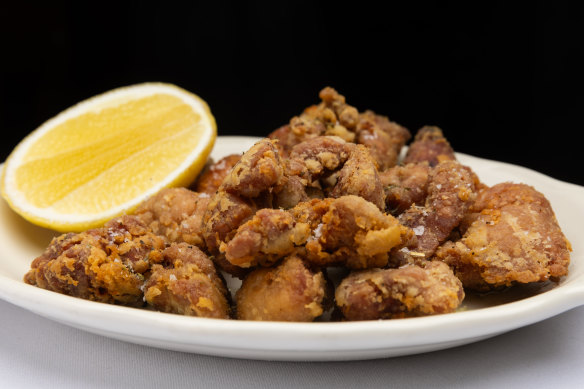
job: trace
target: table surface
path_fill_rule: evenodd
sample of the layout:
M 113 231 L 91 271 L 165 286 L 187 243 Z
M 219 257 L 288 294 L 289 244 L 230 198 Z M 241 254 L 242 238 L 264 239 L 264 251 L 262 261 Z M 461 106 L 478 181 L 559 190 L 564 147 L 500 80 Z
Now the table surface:
M 117 388 L 207 388 L 220 387 L 247 388 L 326 387 L 409 388 L 432 387 L 466 388 L 521 387 L 537 388 L 541 387 L 584 388 L 584 332 L 581 328 L 584 321 L 584 307 L 577 308 L 555 317 L 481 342 L 441 351 L 404 357 L 352 362 L 272 362 L 231 359 L 176 352 L 136 345 L 92 334 L 54 322 L 0 300 L 0 386 L 6 388 Z

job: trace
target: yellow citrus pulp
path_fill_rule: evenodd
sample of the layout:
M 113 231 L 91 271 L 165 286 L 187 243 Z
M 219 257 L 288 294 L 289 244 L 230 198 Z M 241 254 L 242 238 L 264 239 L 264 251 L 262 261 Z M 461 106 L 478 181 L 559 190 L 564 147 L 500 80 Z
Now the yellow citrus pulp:
M 79 231 L 95 227 L 116 216 L 133 210 L 138 204 L 164 187 L 188 185 L 203 168 L 216 138 L 216 123 L 207 104 L 199 97 L 173 85 L 160 83 L 145 83 L 112 90 L 84 101 L 64 111 L 46 122 L 21 141 L 6 160 L 2 173 L 1 186 L 2 195 L 10 207 L 32 223 L 59 231 Z

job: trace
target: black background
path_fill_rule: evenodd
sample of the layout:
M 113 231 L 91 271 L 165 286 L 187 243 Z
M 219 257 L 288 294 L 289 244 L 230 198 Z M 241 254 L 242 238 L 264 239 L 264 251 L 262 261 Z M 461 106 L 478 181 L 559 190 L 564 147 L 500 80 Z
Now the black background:
M 39 7 L 28 4 L 0 6 L 0 128 L 2 132 L 2 161 L 21 138 L 51 117 L 81 100 L 116 87 L 149 81 L 171 82 L 203 97 L 209 104 L 217 120 L 219 134 L 265 135 L 317 101 L 320 88 L 332 85 L 360 110 L 371 109 L 409 128 L 413 132 L 426 123 L 441 126 L 456 151 L 518 164 L 583 186 L 581 134 L 584 15 L 582 5 L 560 5 L 556 2 L 529 2 L 520 6 L 505 2 L 409 2 L 391 3 L 347 2 L 219 2 L 209 1 L 175 5 L 146 6 L 140 2 L 109 4 L 95 1 L 89 4 L 52 2 Z

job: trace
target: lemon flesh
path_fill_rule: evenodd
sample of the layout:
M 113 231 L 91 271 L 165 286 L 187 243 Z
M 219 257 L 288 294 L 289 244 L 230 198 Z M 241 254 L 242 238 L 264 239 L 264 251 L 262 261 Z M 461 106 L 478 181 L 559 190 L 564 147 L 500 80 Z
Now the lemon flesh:
M 96 226 L 124 212 L 129 212 L 147 197 L 166 186 L 188 185 L 202 168 L 212 148 L 216 135 L 215 122 L 205 102 L 193 94 L 168 84 L 141 84 L 108 92 L 69 109 L 41 126 L 19 144 L 7 160 L 2 177 L 2 192 L 11 207 L 31 222 L 61 231 L 78 231 Z

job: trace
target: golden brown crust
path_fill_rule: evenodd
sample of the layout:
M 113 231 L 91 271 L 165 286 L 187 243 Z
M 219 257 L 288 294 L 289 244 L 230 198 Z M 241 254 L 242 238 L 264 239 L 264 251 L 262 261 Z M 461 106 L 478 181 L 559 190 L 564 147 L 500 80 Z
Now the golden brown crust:
M 247 201 L 227 192 L 221 191 L 211 198 L 204 216 L 203 236 L 205 240 L 208 251 L 212 254 L 218 254 L 221 244 L 231 239 L 237 228 L 255 214 L 257 207 L 251 201 Z
M 390 121 L 387 117 L 373 113 L 372 111 L 367 110 L 359 115 L 359 120 L 356 129 L 356 143 L 366 146 L 380 171 L 384 171 L 396 165 L 397 165 L 401 149 L 411 137 L 410 132 L 404 127 L 394 122 Z
M 259 141 L 247 151 L 228 173 L 217 191 L 225 191 L 246 198 L 255 198 L 276 186 L 280 185 L 284 173 L 282 161 L 274 141 L 264 139 Z
M 162 190 L 142 203 L 136 210 L 134 214 L 139 218 L 156 234 L 164 237 L 170 242 L 184 242 L 204 248 L 205 244 L 202 234 L 203 226 L 203 216 L 207 208 L 210 198 L 209 194 L 203 193 L 197 193 L 184 188 L 167 188 Z
M 331 87 L 325 87 L 318 93 L 322 103 L 307 107 L 301 115 L 293 117 L 288 124 L 277 129 L 267 136 L 272 139 L 277 139 L 283 155 L 288 155 L 296 145 L 319 136 L 335 136 L 347 142 L 362 144 L 369 150 L 377 168 L 383 170 L 393 166 L 397 163 L 400 152 L 405 143 L 410 139 L 411 135 L 407 129 L 394 122 L 389 121 L 387 117 L 376 114 L 369 110 L 361 113 L 354 107 L 346 103 L 346 98 Z
M 220 249 L 224 245 L 234 236 L 238 227 L 252 217 L 258 209 L 269 207 L 272 203 L 272 191 L 285 184 L 284 166 L 274 141 L 266 138 L 258 142 L 247 151 L 225 177 L 218 190 L 211 198 L 203 218 L 203 229 L 202 234 L 208 251 L 214 258 L 216 264 L 229 273 L 236 276 L 241 277 L 245 274 L 241 267 L 232 265 L 224 256 Z
M 452 272 L 448 266 L 440 262 L 427 262 L 424 267 L 409 265 L 396 269 L 376 269 L 354 272 L 344 279 L 337 288 L 335 293 L 336 303 L 346 320 L 365 320 L 390 319 L 441 314 L 455 311 L 460 305 L 465 296 L 462 285 Z
M 371 156 L 366 148 L 361 145 L 357 145 L 351 152 L 349 157 L 343 166 L 338 172 L 336 183 L 328 193 L 328 196 L 336 198 L 345 195 L 356 195 L 374 204 L 381 210 L 385 210 L 385 195 L 378 171 Z
M 440 244 L 446 240 L 455 227 L 459 225 L 474 201 L 476 196 L 476 190 L 472 172 L 468 167 L 462 165 L 456 161 L 449 160 L 440 163 L 431 170 L 429 177 L 427 190 L 428 194 L 425 200 L 424 206 L 412 206 L 398 217 L 400 223 L 413 229 L 416 237 L 407 247 L 397 252 L 392 260 L 394 265 L 401 265 L 429 259 Z
M 454 268 L 456 274 L 467 288 L 485 290 L 521 283 L 539 282 L 563 276 L 568 273 L 570 244 L 562 233 L 548 200 L 533 188 L 524 184 L 502 183 L 481 191 L 472 209 L 468 228 L 460 241 L 446 243 L 436 252 L 436 258 L 442 260 Z
M 306 182 L 306 186 L 322 190 L 325 197 L 339 197 L 345 195 L 357 195 L 375 204 L 381 209 L 385 209 L 385 195 L 377 168 L 369 152 L 364 146 L 346 142 L 338 137 L 318 136 L 296 145 L 290 153 L 290 158 L 295 165 L 294 173 L 299 175 Z
M 221 247 L 226 259 L 233 265 L 246 268 L 259 265 L 268 266 L 283 257 L 293 253 L 299 253 L 314 266 L 344 266 L 357 269 L 386 266 L 390 250 L 402 245 L 411 239 L 413 232 L 409 229 L 400 225 L 392 216 L 384 214 L 373 204 L 357 196 L 343 196 L 339 198 L 316 199 L 301 203 L 288 211 L 271 209 L 260 210 L 248 221 L 240 226 L 233 237 Z
M 317 136 L 328 135 L 332 135 L 337 136 L 347 141 L 351 141 L 355 138 L 354 129 L 358 119 L 358 111 L 353 107 L 346 104 L 344 96 L 337 93 L 333 88 L 326 87 L 318 94 L 321 99 L 321 104 L 307 107 L 301 115 L 293 117 L 290 121 L 288 125 L 282 126 L 267 136 L 270 138 L 279 140 L 278 144 L 286 155 L 289 154 L 293 147 L 298 144 Z
M 234 265 L 245 268 L 259 265 L 268 266 L 276 262 L 280 259 L 294 252 L 296 247 L 306 242 L 311 232 L 308 224 L 295 221 L 292 214 L 283 210 L 275 209 L 261 209 L 251 219 L 239 227 L 234 237 L 220 248 L 228 261 Z
M 399 215 L 405 211 L 413 205 L 423 206 L 427 195 L 427 189 L 430 171 L 430 165 L 426 162 L 419 163 L 411 163 L 401 166 L 396 166 L 380 173 L 380 178 L 385 191 L 386 210 L 393 215 Z
M 103 227 L 76 234 L 70 233 L 54 238 L 44 253 L 32 262 L 31 269 L 25 276 L 25 282 L 46 289 L 73 296 L 95 301 L 136 306 L 142 305 L 143 294 L 141 287 L 150 270 L 151 265 L 162 261 L 162 251 L 164 247 L 164 240 L 150 232 L 140 220 L 132 216 L 124 216 L 112 220 Z
M 232 168 L 241 158 L 241 154 L 232 154 L 222 158 L 217 162 L 207 165 L 202 173 L 198 177 L 193 186 L 193 191 L 200 193 L 206 193 L 210 195 L 214 194 L 218 189 L 221 184 Z
M 223 280 L 216 271 L 212 261 L 199 249 L 186 243 L 174 243 L 163 251 L 164 260 L 163 265 L 153 265 L 152 274 L 143 286 L 145 302 L 160 311 L 191 316 L 226 319 L 230 318 L 230 308 L 227 296 L 228 292 Z
M 450 144 L 444 136 L 442 131 L 439 127 L 431 126 L 423 126 L 416 134 L 414 140 L 410 146 L 403 162 L 404 164 L 421 162 L 426 161 L 433 167 L 444 161 L 456 160 L 455 154 Z
M 327 308 L 327 282 L 322 271 L 311 271 L 298 256 L 289 256 L 276 266 L 271 268 L 260 268 L 250 273 L 244 280 L 241 287 L 236 294 L 237 314 L 237 319 L 248 320 L 292 321 L 303 322 L 312 321 L 323 314 Z
M 386 266 L 390 251 L 401 246 L 411 238 L 413 234 L 412 230 L 399 224 L 397 220 L 390 215 L 384 214 L 373 204 L 357 196 L 343 196 L 337 199 L 313 200 L 308 203 L 303 203 L 291 210 L 298 222 L 310 224 L 312 232 L 305 244 L 303 253 L 306 259 L 315 266 L 342 266 L 352 269 L 360 269 Z

